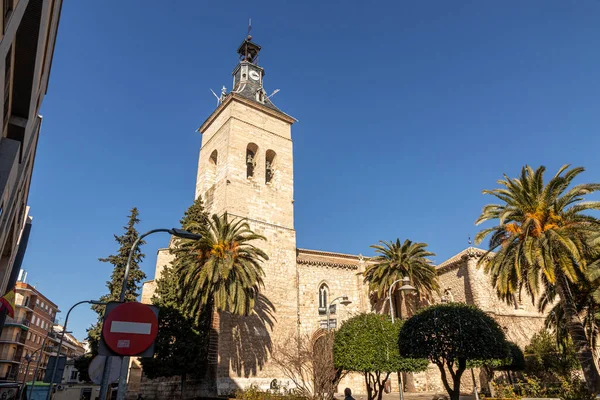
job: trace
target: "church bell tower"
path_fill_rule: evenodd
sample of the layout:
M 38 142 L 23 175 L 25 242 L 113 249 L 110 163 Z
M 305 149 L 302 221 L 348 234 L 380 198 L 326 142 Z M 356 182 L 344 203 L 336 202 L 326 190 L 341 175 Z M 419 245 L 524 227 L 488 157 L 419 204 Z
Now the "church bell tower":
M 256 233 L 263 235 L 267 239 L 256 243 L 270 258 L 263 266 L 265 286 L 261 293 L 264 297 L 253 315 L 246 317 L 237 317 L 224 313 L 219 314 L 218 326 L 213 326 L 218 332 L 218 350 L 217 385 L 219 393 L 227 393 L 238 388 L 244 388 L 254 383 L 262 385 L 262 380 L 283 375 L 267 358 L 276 341 L 289 337 L 298 330 L 298 282 L 296 262 L 296 239 L 294 227 L 293 184 L 293 153 L 291 127 L 295 119 L 283 112 L 273 104 L 263 86 L 265 71 L 259 64 L 260 47 L 248 36 L 237 49 L 239 61 L 233 71 L 233 89 L 228 93 L 224 90 L 217 107 L 199 128 L 202 138 L 196 187 L 196 197 L 201 196 L 209 213 L 221 214 L 227 212 L 230 218 L 244 218 Z

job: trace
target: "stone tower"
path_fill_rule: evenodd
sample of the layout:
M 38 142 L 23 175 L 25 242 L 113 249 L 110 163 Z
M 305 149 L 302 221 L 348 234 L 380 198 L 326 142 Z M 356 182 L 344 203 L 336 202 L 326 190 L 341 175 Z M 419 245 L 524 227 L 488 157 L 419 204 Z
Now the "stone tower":
M 255 383 L 263 386 L 275 378 L 283 378 L 281 373 L 269 362 L 269 354 L 277 340 L 282 340 L 295 333 L 298 327 L 298 280 L 296 262 L 296 240 L 293 214 L 293 163 L 291 126 L 296 120 L 281 111 L 270 101 L 263 87 L 264 70 L 258 63 L 258 56 L 261 49 L 249 36 L 237 49 L 240 60 L 233 72 L 233 89 L 229 94 L 223 93 L 218 106 L 198 130 L 202 135 L 195 197 L 202 196 L 208 212 L 219 214 L 226 212 L 232 217 L 247 219 L 253 231 L 266 237 L 267 241 L 257 243 L 270 257 L 263 267 L 265 274 L 264 300 L 250 317 L 235 317 L 223 312 L 215 320 L 214 329 L 218 331 L 218 344 L 211 348 L 219 355 L 212 360 L 217 363 L 217 385 L 220 395 Z

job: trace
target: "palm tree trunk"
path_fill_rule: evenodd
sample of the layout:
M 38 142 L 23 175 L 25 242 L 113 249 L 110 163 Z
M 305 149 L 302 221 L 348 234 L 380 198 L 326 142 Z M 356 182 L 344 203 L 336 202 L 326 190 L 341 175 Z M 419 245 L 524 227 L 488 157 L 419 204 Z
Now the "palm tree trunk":
M 586 382 L 587 387 L 590 392 L 595 394 L 600 392 L 600 376 L 596 367 L 592 350 L 586 336 L 583 324 L 576 309 L 574 300 L 567 279 L 560 271 L 557 275 L 556 289 L 560 297 L 561 305 L 564 311 L 567 327 L 577 353 L 577 357 L 581 365 Z

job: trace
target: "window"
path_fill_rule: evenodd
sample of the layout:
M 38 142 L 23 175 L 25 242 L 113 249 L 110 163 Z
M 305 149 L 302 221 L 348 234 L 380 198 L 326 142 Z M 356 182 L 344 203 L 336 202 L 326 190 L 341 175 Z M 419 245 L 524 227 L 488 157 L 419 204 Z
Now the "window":
M 31 338 L 31 332 L 28 332 L 27 335 L 27 340 L 30 340 Z
M 207 174 L 206 178 L 208 183 L 212 186 L 216 181 L 216 177 L 218 158 L 218 154 L 217 150 L 214 150 L 211 154 L 209 160 L 209 165 L 207 170 Z
M 253 178 L 256 165 L 256 158 L 258 151 L 258 147 L 257 145 L 253 143 L 249 143 L 247 147 L 246 154 L 247 177 L 249 179 Z
M 74 381 L 78 380 L 78 371 L 76 370 L 72 370 L 70 376 L 70 380 L 74 380 Z
M 274 162 L 275 164 L 276 153 L 272 150 L 267 150 L 265 158 L 265 184 L 269 184 L 272 180 L 274 176 L 275 168 Z
M 319 314 L 326 314 L 328 305 L 328 286 L 324 283 L 320 286 L 319 291 Z
M 39 305 L 40 304 L 39 299 L 36 299 L 36 305 Z
M 41 305 L 42 310 L 44 307 L 44 303 L 42 300 Z
M 32 324 L 36 324 L 36 318 L 38 318 L 34 315 L 32 318 Z
M 12 45 L 8 51 L 5 60 L 5 75 L 4 98 L 4 109 L 3 107 L 4 116 L 3 127 L 7 126 L 9 120 L 10 88 L 10 83 L 12 64 Z M 6 16 L 5 18 L 5 27 L 6 25 Z M 5 2 L 5 8 L 6 6 L 6 0 Z

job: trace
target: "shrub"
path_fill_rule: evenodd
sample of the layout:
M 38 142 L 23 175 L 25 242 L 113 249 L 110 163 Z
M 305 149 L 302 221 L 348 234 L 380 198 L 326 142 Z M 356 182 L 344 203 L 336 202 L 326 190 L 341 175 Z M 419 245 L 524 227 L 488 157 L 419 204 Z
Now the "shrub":
M 458 400 L 460 393 L 460 381 L 469 361 L 501 359 L 507 357 L 507 346 L 504 334 L 496 321 L 481 310 L 475 307 L 457 303 L 450 303 L 431 306 L 421 311 L 407 321 L 402 328 L 399 337 L 399 345 L 402 356 L 418 358 L 427 358 L 439 368 L 444 386 L 452 400 Z M 446 371 L 449 371 L 452 382 L 451 387 Z
M 334 363 L 336 367 L 348 371 L 363 372 L 367 389 L 368 400 L 376 399 L 381 400 L 385 383 L 392 372 L 416 372 L 425 370 L 428 364 L 426 359 L 401 358 L 398 346 L 398 337 L 402 322 L 392 323 L 389 316 L 378 314 L 361 314 L 344 322 L 335 335 L 334 344 Z

